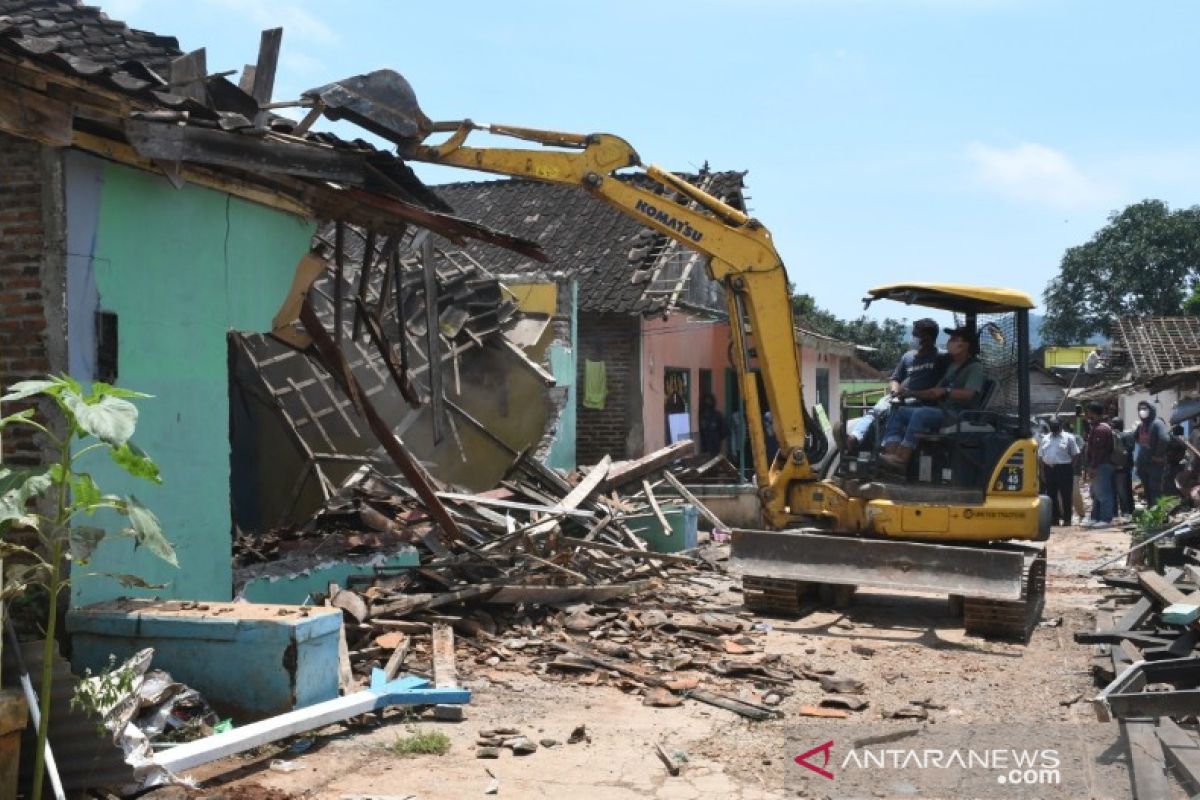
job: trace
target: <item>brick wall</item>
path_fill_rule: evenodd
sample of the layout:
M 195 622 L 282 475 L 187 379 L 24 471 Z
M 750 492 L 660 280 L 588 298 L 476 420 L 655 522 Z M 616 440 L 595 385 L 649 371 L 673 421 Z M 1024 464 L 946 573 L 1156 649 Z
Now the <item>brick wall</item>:
M 53 294 L 47 291 L 44 270 L 49 241 L 54 240 L 54 230 L 61 225 L 61 220 L 49 219 L 43 149 L 38 143 L 0 133 L 0 384 L 5 388 L 17 381 L 43 377 L 52 371 L 46 303 L 55 301 Z M 29 427 L 11 426 L 3 432 L 3 463 L 19 465 L 35 465 L 41 462 L 41 443 Z M 2 412 L 7 415 L 32 405 L 6 404 Z
M 640 456 L 642 436 L 641 405 L 641 388 L 638 380 L 639 320 L 636 316 L 596 314 L 581 312 L 579 316 L 579 364 L 577 378 L 577 460 L 580 465 L 594 464 L 607 454 L 615 460 Z M 584 366 L 585 360 L 605 361 L 608 393 L 604 410 L 590 409 L 582 406 L 585 391 Z

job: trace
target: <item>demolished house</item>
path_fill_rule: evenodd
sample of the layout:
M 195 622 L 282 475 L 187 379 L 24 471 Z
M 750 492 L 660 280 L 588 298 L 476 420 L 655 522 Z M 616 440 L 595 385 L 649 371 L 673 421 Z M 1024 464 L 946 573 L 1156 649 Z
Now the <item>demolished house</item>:
M 604 456 L 636 458 L 685 437 L 696 437 L 701 397 L 713 394 L 731 432 L 725 453 L 737 464 L 744 448 L 745 424 L 740 420 L 741 398 L 730 359 L 730 335 L 723 287 L 708 277 L 704 256 L 646 228 L 578 188 L 518 179 L 445 184 L 434 190 L 462 216 L 540 243 L 554 268 L 578 283 L 578 342 L 575 384 L 576 457 L 579 464 L 592 464 Z M 836 423 L 838 411 L 840 364 L 854 353 L 853 345 L 799 330 L 806 404 L 822 403 Z M 710 171 L 707 167 L 683 178 L 734 207 L 745 210 L 745 172 Z M 464 251 L 502 276 L 535 274 L 545 268 L 521 254 L 471 242 Z M 659 188 L 651 181 L 638 178 L 650 189 Z
M 230 599 L 233 513 L 269 527 L 294 510 L 303 518 L 361 463 L 396 462 L 360 419 L 348 423 L 347 406 L 362 414 L 381 397 L 380 425 L 394 426 L 429 393 L 427 362 L 433 346 L 468 390 L 472 350 L 495 348 L 510 355 L 529 384 L 546 385 L 542 369 L 492 339 L 518 320 L 497 281 L 480 272 L 425 271 L 419 260 L 420 232 L 435 231 L 452 242 L 478 236 L 538 258 L 536 247 L 456 217 L 399 159 L 364 142 L 311 131 L 316 114 L 298 122 L 272 114 L 272 86 L 283 30 L 264 31 L 258 62 L 244 70 L 239 84 L 208 70 L 203 49 L 183 54 L 174 38 L 132 30 L 92 7 L 67 2 L 0 2 L 0 99 L 0 147 L 5 162 L 3 241 L 0 352 L 7 383 L 54 373 L 121 384 L 155 396 L 142 412 L 138 440 L 160 465 L 166 484 L 140 492 L 161 518 L 186 568 L 176 571 L 134 550 L 129 540 L 108 540 L 92 560 L 97 574 L 138 572 L 168 597 Z M 344 374 L 318 376 L 307 341 L 276 339 L 266 348 L 264 335 L 295 320 L 304 307 L 313 311 L 334 346 L 322 353 L 324 369 L 350 363 Z M 409 458 L 414 476 L 437 446 L 461 449 L 483 434 L 443 407 L 436 441 Z M 82 576 L 73 584 L 74 604 L 82 605 L 130 593 L 111 578 Z M 15 432 L 3 441 L 6 464 L 35 464 L 42 460 L 36 441 Z M 129 481 L 113 464 L 87 464 L 99 482 L 121 492 Z M 545 415 L 528 415 L 537 429 L 513 433 L 514 450 L 540 442 Z M 356 96 L 344 87 L 309 101 L 324 108 L 323 96 L 348 115 Z M 426 336 L 399 336 L 397 313 Z M 292 454 L 275 456 L 274 444 L 291 436 Z M 247 362 L 262 367 L 255 384 L 242 375 Z M 271 414 L 277 430 L 249 431 Z M 250 501 L 236 487 L 244 478 L 255 495 Z M 408 86 L 392 72 L 396 83 L 383 88 L 402 93 Z M 488 414 L 464 401 L 476 422 Z

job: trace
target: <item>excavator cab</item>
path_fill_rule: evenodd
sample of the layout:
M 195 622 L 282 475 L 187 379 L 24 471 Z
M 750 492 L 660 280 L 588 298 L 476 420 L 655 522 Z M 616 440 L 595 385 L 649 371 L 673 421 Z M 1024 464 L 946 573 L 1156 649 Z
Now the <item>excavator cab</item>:
M 903 473 L 887 470 L 880 460 L 880 444 L 892 408 L 881 408 L 873 425 L 873 433 L 858 450 L 842 452 L 837 474 L 850 485 L 868 483 L 900 483 L 914 488 L 926 487 L 944 496 L 950 491 L 966 502 L 981 502 L 997 476 L 997 465 L 1017 440 L 1030 438 L 1029 311 L 1034 304 L 1027 295 L 1012 290 L 937 283 L 904 283 L 877 287 L 869 292 L 864 303 L 888 300 L 952 313 L 953 327 L 968 329 L 974 357 L 984 366 L 985 383 L 969 408 L 946 418 L 938 429 L 917 437 L 917 448 Z M 997 479 L 1007 483 L 1018 479 L 1014 473 L 1001 471 Z

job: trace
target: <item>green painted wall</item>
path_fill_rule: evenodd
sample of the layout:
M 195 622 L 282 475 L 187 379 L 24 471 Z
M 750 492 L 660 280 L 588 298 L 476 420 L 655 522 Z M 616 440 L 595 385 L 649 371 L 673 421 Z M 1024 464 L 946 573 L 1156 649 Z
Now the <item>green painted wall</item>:
M 160 517 L 166 534 L 177 549 L 181 567 L 178 571 L 133 548 L 130 539 L 115 537 L 98 551 L 88 571 L 138 574 L 154 582 L 170 584 L 161 596 L 194 599 L 230 599 L 231 589 L 230 453 L 226 332 L 230 330 L 265 331 L 282 302 L 300 257 L 307 251 L 314 228 L 312 222 L 191 184 L 177 191 L 162 177 L 106 162 L 98 205 L 93 264 L 100 309 L 117 312 L 119 323 L 119 384 L 156 396 L 140 403 L 141 413 L 135 441 L 159 463 L 164 480 L 160 487 L 133 481 L 108 462 L 96 459 L 88 465 L 103 490 L 120 493 L 133 492 Z M 76 606 L 136 593 L 109 578 L 77 576 L 72 594 Z

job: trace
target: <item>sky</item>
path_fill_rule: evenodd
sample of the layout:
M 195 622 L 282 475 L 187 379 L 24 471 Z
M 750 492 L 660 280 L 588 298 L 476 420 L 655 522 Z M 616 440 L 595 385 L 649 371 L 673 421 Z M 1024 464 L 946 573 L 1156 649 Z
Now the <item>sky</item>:
M 255 61 L 260 30 L 282 25 L 284 34 L 274 100 L 294 100 L 306 89 L 378 68 L 394 68 L 410 81 L 427 116 L 623 136 L 644 160 L 680 172 L 700 168 L 745 171 L 750 211 L 770 229 L 796 288 L 840 316 L 858 316 L 866 289 L 894 281 L 948 281 L 1019 288 L 1040 302 L 1066 248 L 1086 242 L 1117 209 L 1146 198 L 1164 199 L 1172 208 L 1195 205 L 1200 191 L 1200 105 L 1194 92 L 1200 68 L 1200 3 L 1172 0 L 1143 3 L 1101 0 L 612 0 L 594 3 L 530 2 L 343 2 L 292 0 L 91 0 L 131 26 L 178 37 L 183 51 L 206 47 L 209 72 L 235 70 Z M 485 179 L 483 174 L 420 165 L 417 172 L 429 183 Z M 877 304 L 871 316 L 920 317 L 902 306 Z

